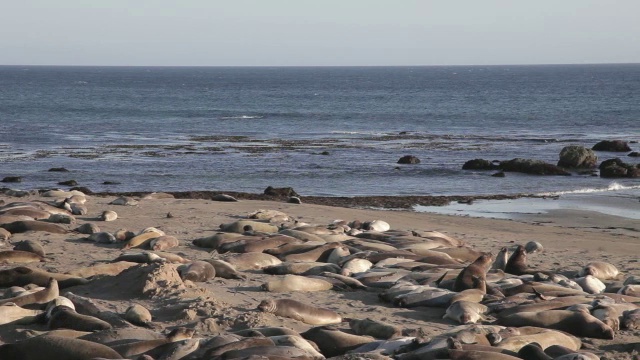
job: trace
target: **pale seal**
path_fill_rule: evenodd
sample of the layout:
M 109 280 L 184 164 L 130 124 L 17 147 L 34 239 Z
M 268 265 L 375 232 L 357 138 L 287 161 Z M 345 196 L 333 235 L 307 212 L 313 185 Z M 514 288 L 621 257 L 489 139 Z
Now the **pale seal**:
M 0 305 L 8 303 L 13 303 L 19 306 L 22 306 L 32 304 L 45 304 L 59 296 L 59 290 L 57 280 L 50 278 L 46 287 L 42 290 L 26 295 L 0 300 Z
M 8 264 L 25 263 L 40 262 L 45 261 L 44 257 L 36 253 L 28 251 L 14 250 L 8 250 L 6 251 L 0 251 L 0 264 Z
M 154 238 L 151 240 L 149 245 L 152 250 L 159 251 L 168 249 L 179 246 L 179 240 L 173 236 L 166 235 Z
M 619 270 L 613 265 L 609 263 L 600 261 L 589 262 L 585 267 L 580 270 L 578 275 L 581 276 L 591 275 L 601 280 L 607 280 L 614 279 L 619 275 Z
M 277 279 L 271 280 L 261 285 L 261 289 L 271 292 L 283 292 L 304 291 L 306 292 L 323 291 L 329 290 L 333 288 L 332 284 L 324 280 L 311 278 L 297 275 L 285 275 L 285 276 Z
M 489 308 L 486 306 L 475 302 L 463 301 L 457 301 L 451 304 L 447 309 L 443 319 L 451 319 L 463 325 L 476 323 L 481 320 L 484 320 L 484 316 L 489 312 Z
M 104 321 L 91 316 L 79 314 L 77 312 L 65 305 L 55 306 L 51 312 L 50 318 L 48 324 L 48 329 L 57 329 L 61 328 L 89 332 L 111 329 L 111 325 Z
M 397 326 L 374 320 L 367 318 L 362 320 L 356 319 L 348 319 L 349 325 L 356 335 L 365 335 L 380 339 L 389 339 L 395 337 L 401 336 L 401 329 Z
M 99 217 L 99 220 L 107 222 L 115 221 L 118 217 L 118 215 L 115 211 L 109 210 L 105 211 L 103 211 Z
M 6 303 L 0 306 L 0 325 L 13 324 L 28 324 L 34 322 L 39 315 L 42 314 L 42 311 L 36 310 L 25 309 L 13 303 Z
M 614 339 L 614 330 L 595 317 L 585 312 L 577 312 L 565 310 L 549 310 L 539 312 L 525 312 L 517 313 L 503 317 L 498 320 L 499 324 L 507 326 L 533 326 L 564 331 L 576 336 L 606 339 Z
M 108 359 L 119 359 L 121 356 L 114 350 L 107 346 L 89 341 L 77 339 L 54 336 L 37 336 L 17 343 L 0 345 L 0 358 L 4 360 L 51 360 L 53 356 L 58 359 L 90 359 L 102 357 Z
M 126 309 L 124 316 L 124 319 L 135 325 L 149 327 L 152 320 L 152 316 L 148 309 L 143 306 L 139 304 L 135 304 Z
M 205 282 L 215 277 L 215 268 L 209 263 L 205 261 L 194 261 L 188 265 L 180 272 L 182 280 L 189 280 L 195 282 Z
M 321 353 L 327 357 L 331 357 L 343 355 L 349 350 L 353 350 L 363 345 L 374 341 L 375 339 L 369 336 L 354 335 L 346 333 L 332 327 L 324 326 L 312 328 L 301 334 L 304 338 L 313 342 L 319 347 Z
M 276 300 L 268 299 L 263 301 L 258 305 L 258 309 L 264 312 L 272 313 L 276 315 L 291 318 L 312 325 L 319 325 L 334 324 L 342 322 L 342 317 L 335 312 L 327 309 L 319 308 L 289 299 L 280 299 Z

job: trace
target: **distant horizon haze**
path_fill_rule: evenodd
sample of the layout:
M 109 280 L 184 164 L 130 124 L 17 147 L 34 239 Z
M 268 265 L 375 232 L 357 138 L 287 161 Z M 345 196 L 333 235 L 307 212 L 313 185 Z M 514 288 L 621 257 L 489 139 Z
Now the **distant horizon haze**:
M 321 2 L 305 0 L 237 0 L 232 2 L 213 0 L 184 0 L 179 3 L 167 0 L 112 0 L 108 2 L 23 0 L 4 4 L 0 19 L 0 65 L 140 66 L 448 66 L 610 64 L 640 63 L 640 0 L 578 0 L 523 2 L 507 0 L 459 1 L 414 0 L 328 0 Z

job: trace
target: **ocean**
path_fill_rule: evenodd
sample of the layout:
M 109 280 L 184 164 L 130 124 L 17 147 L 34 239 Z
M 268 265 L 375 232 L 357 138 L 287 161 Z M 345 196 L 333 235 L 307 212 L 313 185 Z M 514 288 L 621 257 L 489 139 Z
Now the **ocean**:
M 623 139 L 636 151 L 640 150 L 640 64 L 613 65 L 366 67 L 84 67 L 0 66 L 0 176 L 22 176 L 22 182 L 9 187 L 24 189 L 63 187 L 56 183 L 72 179 L 95 192 L 211 190 L 261 193 L 267 186 L 292 187 L 303 196 L 547 194 L 605 193 L 615 197 L 640 198 L 640 179 L 605 179 L 592 175 L 538 176 L 510 173 L 504 178 L 491 177 L 491 172 L 462 170 L 463 163 L 471 159 L 505 160 L 521 157 L 557 162 L 560 150 L 569 144 L 591 147 L 600 140 Z M 629 164 L 640 161 L 623 153 L 597 152 L 600 160 L 618 157 Z M 417 165 L 397 165 L 397 160 L 404 155 L 414 155 L 422 161 Z M 46 171 L 56 166 L 71 170 L 63 173 Z

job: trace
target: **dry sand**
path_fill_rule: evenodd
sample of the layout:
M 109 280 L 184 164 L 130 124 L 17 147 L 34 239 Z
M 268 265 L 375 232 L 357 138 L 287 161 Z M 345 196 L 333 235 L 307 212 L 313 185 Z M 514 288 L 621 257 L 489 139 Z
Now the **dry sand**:
M 78 223 L 71 228 L 86 222 L 94 222 L 104 231 L 113 232 L 122 228 L 137 232 L 151 225 L 179 239 L 182 245 L 168 251 L 192 260 L 211 258 L 208 250 L 191 245 L 191 240 L 215 234 L 220 224 L 236 220 L 257 209 L 279 210 L 301 221 L 316 224 L 327 224 L 335 219 L 354 220 L 382 219 L 390 224 L 392 229 L 409 230 L 435 230 L 464 241 L 476 249 L 495 253 L 503 246 L 538 241 L 544 245 L 545 252 L 529 256 L 531 267 L 555 271 L 576 271 L 591 260 L 603 260 L 614 264 L 626 275 L 640 275 L 640 228 L 638 221 L 578 211 L 554 213 L 545 216 L 511 220 L 486 219 L 412 212 L 353 209 L 318 205 L 246 200 L 235 202 L 181 199 L 141 200 L 137 206 L 108 205 L 115 197 L 91 197 L 86 204 L 90 214 L 77 217 Z M 269 298 L 291 298 L 333 310 L 348 318 L 371 318 L 385 321 L 407 329 L 421 329 L 426 335 L 435 335 L 456 325 L 452 321 L 441 319 L 445 309 L 428 308 L 402 309 L 380 301 L 376 292 L 358 291 L 275 294 L 262 291 L 258 287 L 271 276 L 257 271 L 247 272 L 248 280 L 228 280 L 216 278 L 206 283 L 188 284 L 185 289 L 177 285 L 167 293 L 179 294 L 178 298 L 163 294 L 152 297 L 142 295 L 139 281 L 132 278 L 140 275 L 139 271 L 119 275 L 117 285 L 112 279 L 62 290 L 92 298 L 107 309 L 121 313 L 133 302 L 141 303 L 151 310 L 156 324 L 165 329 L 184 324 L 195 327 L 201 336 L 261 325 L 283 326 L 302 331 L 312 327 L 301 322 L 254 311 L 261 300 Z M 105 245 L 81 240 L 82 234 L 50 234 L 38 232 L 12 235 L 12 242 L 28 239 L 40 240 L 52 260 L 34 266 L 54 272 L 65 272 L 115 259 L 121 252 L 120 245 Z M 588 339 L 584 346 L 610 358 L 630 358 L 629 351 L 640 342 L 640 332 L 636 330 L 618 332 L 614 341 Z M 21 329 L 47 330 L 45 325 L 0 325 L 0 342 L 10 342 L 22 338 Z M 106 209 L 118 212 L 118 220 L 111 222 L 96 221 L 96 217 Z M 2 197 L 5 203 L 27 199 Z M 169 287 L 174 273 L 167 273 Z M 3 270 L 16 265 L 0 265 Z

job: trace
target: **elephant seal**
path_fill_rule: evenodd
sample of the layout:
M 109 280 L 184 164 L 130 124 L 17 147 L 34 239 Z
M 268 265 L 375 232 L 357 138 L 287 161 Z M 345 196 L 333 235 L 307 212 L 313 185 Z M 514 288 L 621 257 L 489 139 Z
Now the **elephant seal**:
M 527 274 L 528 269 L 527 260 L 527 253 L 524 246 L 518 244 L 518 246 L 507 262 L 504 272 L 515 275 L 520 275 Z
M 603 339 L 614 339 L 614 330 L 595 317 L 585 312 L 577 312 L 566 310 L 547 310 L 538 312 L 522 312 L 513 314 L 499 318 L 498 324 L 508 326 L 534 326 L 564 331 L 575 336 L 596 338 Z
M 118 215 L 115 211 L 109 210 L 105 211 L 103 211 L 99 217 L 98 216 L 99 220 L 107 222 L 115 221 L 118 217 Z
M 167 252 L 158 251 L 154 251 L 153 253 L 164 259 L 168 262 L 173 263 L 177 263 L 186 264 L 191 262 L 191 261 L 180 256 L 176 254 Z
M 138 201 L 130 197 L 124 196 L 122 196 L 117 198 L 109 203 L 111 205 L 134 206 L 137 205 Z
M 267 337 L 248 337 L 237 341 L 231 342 L 216 348 L 213 348 L 207 351 L 202 358 L 206 359 L 219 358 L 229 351 L 239 350 L 256 347 L 269 346 L 275 346 L 274 341 Z
M 103 244 L 112 244 L 117 242 L 117 241 L 116 237 L 112 234 L 108 232 L 101 232 L 103 231 L 99 232 L 91 233 L 87 238 L 86 236 L 85 240 Z
M 258 305 L 257 309 L 264 312 L 272 313 L 276 315 L 291 318 L 312 325 L 320 325 L 333 324 L 342 322 L 342 317 L 333 311 L 327 309 L 319 308 L 289 299 L 280 299 L 276 300 L 268 299 L 263 301 Z
M 168 249 L 179 246 L 179 240 L 173 236 L 165 235 L 153 239 L 150 241 L 149 246 L 152 250 L 156 251 L 160 251 Z
M 30 263 L 35 262 L 40 262 L 45 261 L 43 256 L 37 254 L 32 252 L 27 251 L 15 250 L 9 250 L 5 251 L 0 251 L 0 264 Z
M 371 336 L 378 339 L 390 339 L 401 335 L 401 330 L 399 327 L 382 322 L 374 320 L 368 318 L 363 320 L 355 319 L 348 319 L 349 325 L 350 327 L 356 335 L 364 335 Z
M 149 327 L 152 320 L 152 316 L 148 309 L 143 306 L 138 304 L 135 304 L 126 309 L 124 316 L 124 319 L 135 325 Z
M 365 272 L 370 269 L 373 265 L 373 263 L 366 259 L 354 258 L 345 262 L 342 266 L 341 275 L 349 276 L 360 273 Z
M 326 326 L 322 326 L 312 328 L 305 332 L 301 333 L 301 336 L 306 339 L 313 342 L 319 347 L 320 351 L 324 356 L 329 357 L 339 356 L 345 354 L 348 350 L 353 350 L 363 345 L 374 341 L 375 339 L 369 336 L 352 335 L 341 331 L 332 327 Z
M 39 231 L 52 233 L 59 234 L 64 234 L 68 233 L 68 230 L 61 226 L 56 224 L 42 221 L 32 220 L 25 220 L 21 221 L 15 221 L 10 223 L 6 223 L 1 225 L 0 226 L 8 231 L 13 234 L 26 232 L 31 231 Z
M 38 269 L 20 266 L 10 269 L 0 270 L 0 287 L 20 286 L 24 286 L 32 283 L 41 286 L 47 286 L 50 278 L 56 279 L 60 288 L 78 285 L 82 285 L 88 283 L 88 280 L 77 276 L 64 274 L 53 273 Z
M 234 233 L 220 232 L 208 237 L 198 238 L 192 241 L 193 245 L 200 247 L 217 249 L 221 245 L 227 242 L 232 242 L 236 238 L 244 236 L 238 233 Z
M 26 295 L 0 300 L 0 305 L 8 303 L 13 303 L 18 306 L 22 306 L 32 304 L 45 304 L 59 296 L 59 290 L 57 280 L 50 278 L 46 287 L 42 290 Z
M 600 261 L 595 261 L 588 264 L 579 271 L 578 275 L 582 277 L 582 276 L 591 275 L 601 280 L 609 280 L 614 279 L 619 275 L 619 270 L 613 265 L 609 263 Z
M 76 228 L 75 231 L 82 234 L 86 234 L 89 235 L 100 232 L 100 229 L 96 224 L 92 223 L 85 223 Z
M 235 267 L 238 271 L 255 270 L 264 269 L 264 268 L 282 263 L 282 261 L 275 256 L 264 253 L 240 253 L 238 254 L 235 253 L 231 254 L 224 254 L 220 258 Z
M 194 261 L 188 265 L 180 272 L 182 280 L 189 280 L 195 282 L 205 282 L 215 277 L 216 274 L 215 269 L 211 264 L 205 261 Z
M 71 360 L 86 360 L 95 358 L 118 359 L 122 357 L 116 351 L 107 346 L 89 341 L 71 338 L 55 336 L 38 336 L 15 343 L 0 345 L 0 358 L 4 360 L 49 360 L 53 358 Z
M 146 340 L 133 341 L 133 342 L 120 343 L 110 346 L 123 356 L 127 358 L 139 355 L 164 345 L 183 340 L 191 339 L 196 330 L 183 327 L 180 327 L 173 330 L 163 338 Z
M 15 250 L 25 251 L 33 253 L 38 255 L 41 257 L 45 257 L 46 254 L 44 249 L 42 245 L 36 240 L 28 239 L 30 240 L 24 240 L 19 242 L 15 244 L 14 249 Z
M 311 355 L 313 360 L 321 360 L 325 359 L 324 355 L 318 351 L 317 346 L 315 347 L 308 341 L 302 337 L 298 335 L 283 335 L 279 336 L 275 336 L 269 337 L 275 344 L 277 346 L 292 346 L 305 351 Z
M 20 324 L 28 324 L 34 322 L 39 315 L 43 312 L 39 310 L 33 310 L 25 309 L 13 303 L 6 303 L 0 306 L 0 325 L 13 324 L 11 323 Z
M 167 261 L 158 255 L 152 252 L 148 251 L 139 251 L 141 252 L 133 251 L 127 251 L 122 253 L 116 258 L 111 263 L 124 262 L 147 263 L 147 264 L 152 263 L 162 263 Z
M 466 301 L 457 301 L 451 304 L 447 309 L 443 319 L 447 319 L 448 318 L 457 322 L 463 325 L 472 324 L 484 319 L 484 317 L 489 311 L 488 307 L 479 303 Z
M 337 273 L 340 271 L 340 267 L 336 264 L 317 262 L 285 262 L 279 264 L 265 267 L 262 269 L 265 273 L 275 275 L 285 275 L 289 274 L 298 275 L 317 275 L 323 272 L 333 272 Z
M 111 329 L 112 326 L 107 322 L 91 316 L 79 314 L 74 310 L 65 305 L 61 305 L 55 307 L 51 312 L 51 316 L 48 323 L 48 328 L 53 330 L 61 328 L 89 332 Z
M 261 285 L 261 289 L 271 292 L 285 292 L 304 291 L 308 292 L 319 291 L 324 291 L 332 289 L 333 285 L 327 281 L 319 279 L 317 279 L 296 275 L 285 275 L 284 277 L 269 281 Z
M 597 294 L 601 293 L 606 289 L 606 285 L 600 280 L 592 275 L 586 275 L 586 276 L 574 279 L 575 281 L 586 293 L 593 294 Z
M 504 271 L 509 258 L 509 252 L 507 247 L 502 247 L 500 251 L 498 253 L 491 267 L 491 269 L 500 270 Z
M 145 355 L 149 355 L 152 359 L 175 360 L 179 360 L 185 358 L 190 354 L 196 351 L 200 344 L 200 339 L 185 339 L 181 340 L 172 342 L 162 345 L 151 350 L 146 352 Z
M 241 234 L 245 232 L 245 227 L 250 226 L 253 231 L 261 233 L 278 233 L 278 227 L 265 222 L 261 222 L 248 220 L 239 220 L 234 222 L 220 225 L 220 230 L 226 232 L 230 232 L 237 233 Z
M 218 277 L 226 279 L 241 279 L 243 280 L 247 278 L 245 275 L 237 271 L 235 267 L 229 263 L 223 260 L 219 259 L 204 260 L 208 262 L 214 267 L 217 278 Z
M 477 286 L 477 282 L 473 277 L 484 279 L 492 263 L 492 255 L 489 253 L 485 253 L 479 257 L 472 263 L 463 269 L 456 278 L 453 289 L 458 292 L 468 289 L 474 288 Z
M 143 232 L 135 236 L 128 241 L 123 247 L 123 249 L 138 248 L 148 248 L 149 243 L 154 239 L 165 235 L 164 232 L 157 231 L 156 229 L 148 229 L 150 230 L 145 229 Z
M 0 228 L 0 245 L 2 245 L 2 242 L 8 241 L 11 236 L 11 233 L 7 230 L 1 227 Z
M 525 326 L 526 327 L 514 328 L 515 332 L 507 337 L 494 346 L 498 348 L 505 349 L 517 352 L 526 345 L 534 342 L 538 343 L 544 349 L 554 346 L 560 345 L 574 351 L 580 349 L 582 345 L 580 339 L 567 333 L 555 330 Z

